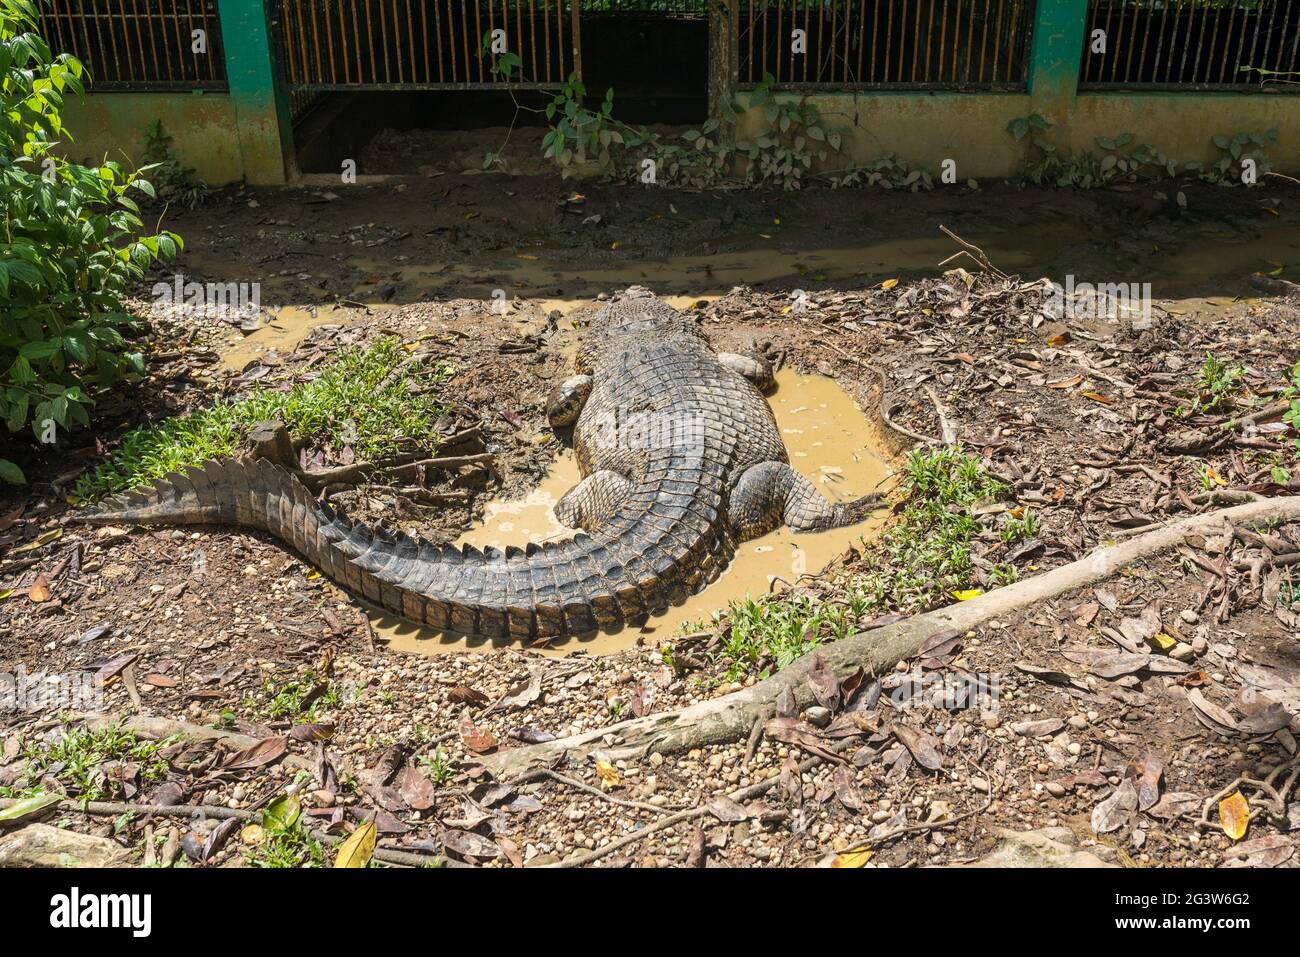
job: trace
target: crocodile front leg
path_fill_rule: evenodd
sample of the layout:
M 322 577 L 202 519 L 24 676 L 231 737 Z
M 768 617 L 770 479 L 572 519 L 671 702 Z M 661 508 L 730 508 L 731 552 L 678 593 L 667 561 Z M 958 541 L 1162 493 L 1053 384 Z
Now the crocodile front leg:
M 764 462 L 753 466 L 744 473 L 733 491 L 730 499 L 729 516 L 733 530 L 739 540 L 747 540 L 769 532 L 783 524 L 797 532 L 818 531 L 858 523 L 884 501 L 880 495 L 871 494 L 847 503 L 832 503 L 825 499 L 810 481 L 787 464 L 778 462 Z
M 546 415 L 552 427 L 559 428 L 573 425 L 577 420 L 591 392 L 593 384 L 592 376 L 587 375 L 575 375 L 566 379 L 553 389 L 546 403 Z
M 631 487 L 631 482 L 620 473 L 610 470 L 599 470 L 589 475 L 565 494 L 554 507 L 555 516 L 569 528 L 580 528 L 590 533 L 594 533 L 608 522 L 624 502 Z

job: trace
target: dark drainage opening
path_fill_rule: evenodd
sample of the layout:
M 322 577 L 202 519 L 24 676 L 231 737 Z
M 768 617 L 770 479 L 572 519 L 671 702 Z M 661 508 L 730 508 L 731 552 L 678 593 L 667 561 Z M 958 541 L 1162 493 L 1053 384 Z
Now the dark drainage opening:
M 614 90 L 614 117 L 632 124 L 698 124 L 707 116 L 708 54 L 708 17 L 703 3 L 698 3 L 699 11 L 588 13 L 585 6 L 582 21 L 583 80 L 590 98 L 598 102 L 610 87 Z

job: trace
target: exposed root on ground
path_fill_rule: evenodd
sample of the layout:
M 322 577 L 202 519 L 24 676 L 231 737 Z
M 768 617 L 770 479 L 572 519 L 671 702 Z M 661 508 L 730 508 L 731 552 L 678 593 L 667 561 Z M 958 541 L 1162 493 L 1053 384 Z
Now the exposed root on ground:
M 962 632 L 1108 578 L 1121 568 L 1180 545 L 1189 534 L 1205 534 L 1231 526 L 1255 526 L 1300 519 L 1300 495 L 1254 501 L 1191 517 L 1144 533 L 1053 570 L 982 595 L 823 646 L 816 656 L 806 656 L 781 672 L 746 689 L 671 712 L 652 714 L 576 735 L 484 756 L 481 761 L 497 779 L 513 780 L 539 767 L 554 767 L 565 761 L 581 761 L 600 750 L 614 759 L 642 757 L 654 752 L 668 753 L 743 740 L 750 734 L 755 722 L 775 715 L 778 697 L 785 691 L 800 709 L 813 703 L 815 695 L 807 679 L 815 658 L 841 680 L 860 669 L 877 676 L 918 653 L 927 641 L 944 632 Z

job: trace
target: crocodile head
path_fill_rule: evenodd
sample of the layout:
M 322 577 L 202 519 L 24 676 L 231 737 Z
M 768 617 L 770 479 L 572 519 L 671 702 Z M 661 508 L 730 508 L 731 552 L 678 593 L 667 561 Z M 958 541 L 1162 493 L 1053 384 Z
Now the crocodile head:
M 582 374 L 590 374 L 603 351 L 624 348 L 631 339 L 642 338 L 660 342 L 683 337 L 704 341 L 704 337 L 694 318 L 677 310 L 642 286 L 631 286 L 615 299 L 603 306 L 590 320 L 575 360 L 575 370 Z

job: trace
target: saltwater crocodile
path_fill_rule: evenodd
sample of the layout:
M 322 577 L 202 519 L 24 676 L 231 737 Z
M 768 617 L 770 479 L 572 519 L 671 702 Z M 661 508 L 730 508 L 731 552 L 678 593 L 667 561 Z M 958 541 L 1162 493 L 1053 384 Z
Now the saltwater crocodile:
M 801 532 L 860 522 L 879 501 L 873 494 L 849 503 L 832 504 L 791 467 L 772 412 L 759 389 L 772 381 L 770 367 L 761 359 L 714 352 L 694 321 L 637 286 L 596 313 L 577 352 L 575 375 L 558 385 L 547 401 L 547 416 L 557 430 L 570 427 L 583 479 L 555 506 L 558 518 L 581 531 L 569 540 L 502 551 L 434 544 L 353 523 L 338 511 L 318 502 L 296 477 L 266 459 L 214 461 L 169 475 L 152 486 L 114 497 L 80 514 L 82 521 L 106 523 L 238 525 L 270 532 L 347 589 L 411 621 L 469 634 L 526 638 L 580 634 L 643 622 L 712 582 L 730 561 L 737 543 L 785 525 Z

